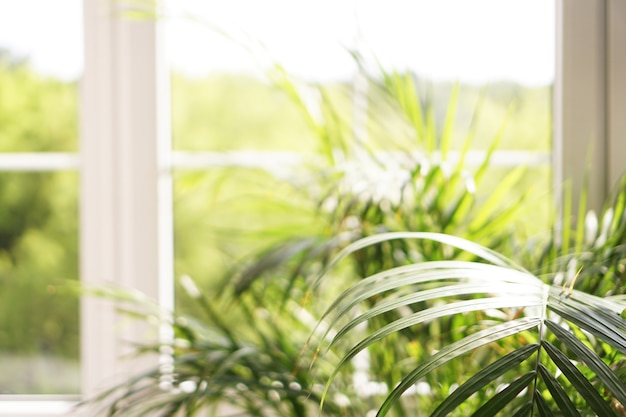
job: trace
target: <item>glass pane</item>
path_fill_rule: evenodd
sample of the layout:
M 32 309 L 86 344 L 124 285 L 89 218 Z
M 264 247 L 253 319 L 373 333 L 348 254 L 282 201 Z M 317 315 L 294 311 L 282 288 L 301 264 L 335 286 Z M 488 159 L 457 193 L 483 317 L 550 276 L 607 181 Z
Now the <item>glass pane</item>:
M 79 394 L 79 341 L 78 298 L 72 292 L 69 284 L 78 278 L 77 229 L 78 220 L 77 205 L 78 177 L 76 173 L 0 173 L 0 335 L 0 394 Z
M 52 2 L 44 0 L 27 0 L 18 2 L 0 2 L 0 99 L 0 152 L 76 151 L 78 146 L 77 131 L 77 83 L 82 67 L 82 9 L 80 0 L 61 0 Z
M 205 287 L 213 288 L 221 282 L 226 272 L 252 252 L 265 246 L 268 241 L 278 240 L 291 233 L 307 233 L 313 225 L 313 204 L 296 186 L 277 178 L 265 170 L 242 168 L 222 168 L 204 172 L 179 171 L 175 173 L 174 189 L 175 273 L 177 277 L 188 275 Z
M 311 151 L 315 145 L 313 133 L 307 127 L 304 119 L 287 97 L 260 79 L 246 75 L 227 74 L 213 74 L 200 79 L 186 77 L 181 73 L 174 73 L 172 78 L 173 144 L 175 149 L 192 151 L 200 150 L 224 151 L 249 149 L 265 150 Z
M 433 106 L 435 123 L 441 127 L 450 111 L 452 85 L 459 84 L 459 90 L 452 146 L 460 149 L 472 123 L 476 125 L 472 149 L 487 149 L 497 132 L 503 129 L 498 150 L 551 151 L 552 111 L 552 86 L 554 78 L 555 52 L 555 2 L 542 0 L 520 1 L 479 0 L 468 2 L 460 0 L 426 1 L 392 0 L 383 9 L 374 1 L 359 2 L 357 9 L 360 46 L 389 70 L 407 71 L 414 75 L 417 92 L 425 107 Z M 532 21 L 533 30 L 527 30 Z
M 552 121 L 552 90 L 555 56 L 555 1 L 536 0 L 422 1 L 394 0 L 383 7 L 375 1 L 351 2 L 322 1 L 306 6 L 285 1 L 257 2 L 239 0 L 227 6 L 191 1 L 180 3 L 195 20 L 173 19 L 169 43 L 172 79 L 174 149 L 187 151 L 284 150 L 300 152 L 309 167 L 335 168 L 358 182 L 358 175 L 381 175 L 381 185 L 395 175 L 392 164 L 363 173 L 369 154 L 362 159 L 364 147 L 384 163 L 388 150 L 410 158 L 425 155 L 431 166 L 441 167 L 442 175 L 462 157 L 461 151 L 467 148 L 466 164 L 456 177 L 474 175 L 494 143 L 496 148 L 472 209 L 489 200 L 507 174 L 519 176 L 502 195 L 502 207 L 524 195 L 525 208 L 516 214 L 514 228 L 524 238 L 546 230 L 551 214 L 550 162 Z M 226 187 L 221 182 L 207 181 L 188 202 L 197 199 L 195 219 L 208 230 L 200 235 L 182 225 L 194 216 L 177 213 L 187 210 L 180 190 L 176 194 L 178 276 L 194 270 L 198 276 L 225 266 L 221 262 L 188 254 L 209 240 L 217 252 L 227 246 L 230 255 L 241 256 L 251 248 L 227 233 L 216 240 L 209 218 L 221 227 L 223 223 L 208 205 L 210 193 L 222 193 Z M 272 64 L 284 67 L 287 78 L 276 77 Z M 453 206 L 442 208 L 442 218 L 457 211 Z M 440 166 L 448 139 L 451 152 Z M 467 232 L 435 226 L 432 231 Z M 521 174 L 514 168 L 528 163 L 527 170 Z M 396 74 L 402 83 L 390 86 Z M 360 62 L 352 58 L 350 51 L 357 51 Z M 272 156 L 250 153 L 258 159 Z M 418 117 L 415 107 L 422 109 Z
M 515 82 L 527 85 L 550 85 L 554 78 L 555 52 L 555 2 L 551 0 L 474 0 L 470 2 L 459 0 L 389 0 L 382 8 L 376 0 L 358 1 L 357 14 L 361 42 L 379 58 L 382 64 L 398 69 L 411 69 L 421 77 L 438 81 L 458 81 L 464 84 L 483 84 L 504 81 Z
M 288 95 L 271 84 L 268 74 L 278 64 L 291 74 L 308 81 L 342 82 L 351 78 L 355 65 L 345 47 L 351 44 L 354 33 L 352 4 L 347 2 L 317 2 L 306 4 L 282 0 L 258 2 L 239 0 L 224 3 L 187 0 L 172 3 L 172 8 L 192 16 L 194 20 L 172 19 L 168 31 L 168 54 L 172 69 L 173 145 L 175 150 L 280 150 L 309 152 L 316 148 L 315 140 L 304 118 Z M 324 21 L 324 30 L 320 30 L 319 21 Z
M 448 105 L 451 83 L 460 82 L 456 147 L 460 147 L 458 136 L 465 133 L 470 119 L 481 98 L 475 149 L 486 149 L 495 130 L 508 121 L 499 149 L 551 150 L 551 87 L 554 77 L 555 47 L 555 1 L 512 1 L 482 0 L 470 2 L 459 0 L 428 1 L 394 0 L 383 7 L 375 1 L 351 2 L 323 1 L 308 5 L 279 0 L 262 3 L 242 0 L 222 4 L 189 0 L 172 5 L 172 15 L 182 12 L 194 19 L 174 18 L 169 33 L 169 57 L 173 70 L 174 148 L 182 150 L 266 149 L 301 150 L 316 149 L 311 136 L 302 125 L 302 118 L 286 105 L 284 95 L 268 86 L 266 77 L 273 64 L 278 64 L 299 80 L 350 87 L 355 83 L 356 64 L 348 51 L 354 50 L 388 70 L 410 71 L 416 76 L 418 92 L 425 104 L 429 103 L 437 110 L 436 115 L 444 116 Z M 344 117 L 353 117 L 349 110 Z

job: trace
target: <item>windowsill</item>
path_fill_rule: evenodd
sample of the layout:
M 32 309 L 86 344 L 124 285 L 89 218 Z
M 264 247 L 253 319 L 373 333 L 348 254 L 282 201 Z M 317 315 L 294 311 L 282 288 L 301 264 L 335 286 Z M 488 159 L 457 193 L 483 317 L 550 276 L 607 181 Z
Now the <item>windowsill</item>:
M 34 417 L 70 415 L 79 400 L 78 396 L 45 396 L 23 395 L 12 395 L 10 396 L 0 396 L 0 417 Z

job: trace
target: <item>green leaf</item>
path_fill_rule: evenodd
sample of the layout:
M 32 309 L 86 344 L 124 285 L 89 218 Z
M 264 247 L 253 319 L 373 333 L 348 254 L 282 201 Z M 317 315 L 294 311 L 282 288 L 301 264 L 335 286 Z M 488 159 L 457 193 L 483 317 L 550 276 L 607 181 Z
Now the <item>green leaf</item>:
M 587 212 L 588 191 L 589 185 L 589 175 L 584 175 L 583 185 L 581 190 L 581 194 L 579 198 L 579 204 L 577 216 L 576 230 L 575 243 L 575 253 L 581 253 L 583 248 L 585 233 L 585 220 Z
M 533 404 L 532 402 L 528 402 L 521 406 L 515 413 L 512 417 L 528 417 L 533 409 Z
M 437 141 L 437 128 L 434 108 L 433 108 L 432 104 L 427 107 L 426 112 L 425 139 L 428 147 L 427 149 L 430 154 L 433 154 L 436 149 Z
M 381 406 L 377 415 L 381 417 L 386 415 L 392 406 L 408 388 L 415 384 L 419 379 L 433 370 L 455 358 L 471 351 L 479 347 L 531 328 L 538 326 L 541 320 L 533 318 L 524 318 L 516 320 L 509 321 L 475 333 L 445 347 L 425 361 L 402 380 L 398 385 L 387 397 Z
M 620 379 L 602 360 L 596 353 L 591 350 L 571 333 L 562 328 L 557 324 L 549 320 L 544 323 L 557 337 L 563 343 L 574 352 L 578 358 L 584 362 L 596 375 L 603 383 L 607 389 L 613 393 L 617 400 L 626 405 L 626 385 Z
M 508 307 L 515 307 L 536 306 L 541 305 L 541 299 L 537 297 L 508 296 L 510 297 L 495 297 L 462 301 L 441 305 L 424 310 L 396 320 L 382 327 L 365 338 L 352 348 L 349 351 L 341 360 L 337 367 L 337 371 L 364 349 L 376 342 L 388 336 L 401 330 L 417 324 L 434 320 L 445 316 L 449 316 L 474 311 L 482 311 L 488 309 L 494 309 Z M 339 335 L 331 340 L 331 345 L 335 344 L 339 339 Z M 332 376 L 336 375 L 335 371 Z
M 555 401 L 564 415 L 573 417 L 580 416 L 575 406 L 554 376 L 553 376 L 543 364 L 538 364 L 538 370 L 540 375 Z
M 502 206 L 502 202 L 506 195 L 519 181 L 526 170 L 526 166 L 519 166 L 512 170 L 504 177 L 490 194 L 489 198 L 480 206 L 480 210 L 476 216 L 472 221 L 470 225 L 470 230 L 477 230 L 486 226 L 490 220 L 496 213 L 498 209 Z
M 457 82 L 452 89 L 449 100 L 444 123 L 441 135 L 441 155 L 442 161 L 446 160 L 452 138 L 452 134 L 455 122 L 456 112 L 458 105 L 459 90 L 459 85 Z
M 499 128 L 497 133 L 488 150 L 486 155 L 481 164 L 475 173 L 474 177 L 477 184 L 479 184 L 482 180 L 482 179 L 490 165 L 491 159 L 494 153 L 499 146 L 501 140 L 504 134 L 507 121 L 509 116 L 513 109 L 512 105 L 508 110 L 507 116 Z
M 612 346 L 624 354 L 626 354 L 626 335 L 619 330 L 625 330 L 626 324 L 618 315 L 612 313 L 608 306 L 604 308 L 588 307 L 580 303 L 571 297 L 566 297 L 550 302 L 549 307 L 551 310 L 580 327 L 582 329 L 596 336 Z M 554 292 L 554 287 L 550 292 Z
M 572 185 L 570 181 L 565 184 L 563 202 L 562 225 L 561 250 L 563 254 L 569 254 L 569 250 L 571 230 L 571 224 L 570 224 L 572 213 Z
M 496 265 L 508 267 L 521 271 L 527 272 L 524 268 L 518 265 L 513 261 L 498 253 L 468 240 L 454 236 L 439 233 L 421 232 L 391 232 L 389 233 L 382 233 L 361 239 L 349 245 L 340 252 L 329 264 L 316 280 L 315 285 L 326 275 L 328 271 L 340 261 L 351 254 L 367 247 L 391 240 L 407 239 L 428 240 L 451 246 L 475 255 L 480 258 Z
M 253 263 L 245 269 L 234 284 L 234 289 L 235 295 L 240 295 L 246 291 L 252 284 L 257 279 L 263 274 L 276 269 L 295 257 L 295 255 L 310 250 L 317 241 L 315 238 L 302 238 L 300 239 L 292 239 L 287 241 L 276 247 L 273 247 L 260 255 L 259 260 Z M 233 285 L 230 281 L 227 285 Z
M 540 417 L 555 417 L 550 408 L 548 404 L 539 391 L 535 389 L 534 394 L 534 400 L 537 405 L 537 409 Z M 574 413 L 573 415 L 565 414 L 569 417 L 574 417 L 575 415 Z
M 578 392 L 585 400 L 590 408 L 597 414 L 601 416 L 610 416 L 614 414 L 610 407 L 595 389 L 591 383 L 587 379 L 572 363 L 568 357 L 547 341 L 543 341 L 542 345 L 550 357 Z
M 327 310 L 322 318 L 331 317 L 330 321 L 332 325 L 340 318 L 344 316 L 359 303 L 372 297 L 403 286 L 447 280 L 458 280 L 467 284 L 450 285 L 437 289 L 417 292 L 387 304 L 382 303 L 374 308 L 370 312 L 386 311 L 395 303 L 402 301 L 415 302 L 468 292 L 473 288 L 476 293 L 483 292 L 483 285 L 491 285 L 490 292 L 505 294 L 521 293 L 543 297 L 544 284 L 531 275 L 497 266 L 492 265 L 459 261 L 435 261 L 424 263 L 408 265 L 387 270 L 362 280 L 341 294 Z M 360 323 L 364 319 L 357 319 Z
M 443 417 L 453 411 L 468 398 L 472 395 L 477 392 L 489 383 L 495 380 L 506 372 L 512 369 L 521 363 L 533 354 L 539 348 L 539 344 L 531 344 L 514 351 L 494 362 L 473 376 L 460 386 L 441 403 L 431 415 L 431 417 Z
M 472 417 L 493 417 L 517 397 L 520 392 L 527 387 L 535 379 L 535 371 L 526 374 L 517 379 L 512 383 L 489 400 L 472 415 Z
M 361 323 L 371 319 L 386 312 L 408 305 L 424 301 L 459 295 L 487 293 L 510 294 L 519 294 L 524 293 L 528 295 L 534 292 L 538 298 L 541 294 L 534 288 L 530 288 L 526 285 L 522 285 L 502 283 L 493 284 L 489 283 L 463 283 L 451 285 L 443 285 L 440 287 L 427 290 L 419 291 L 398 298 L 391 296 L 389 300 L 384 299 L 378 304 L 352 320 L 336 333 L 335 339 L 338 339 L 357 326 Z M 330 323 L 331 327 L 335 324 L 335 320 L 345 316 L 351 308 L 357 304 L 353 300 L 349 300 L 351 301 L 334 315 L 335 319 Z M 376 295 L 378 291 L 368 291 L 354 298 L 360 302 L 372 296 Z M 458 278 L 471 280 L 471 276 L 465 270 L 465 274 L 459 276 Z M 447 273 L 440 276 L 450 279 L 455 277 L 446 271 L 443 271 Z M 541 302 L 539 298 L 537 300 Z

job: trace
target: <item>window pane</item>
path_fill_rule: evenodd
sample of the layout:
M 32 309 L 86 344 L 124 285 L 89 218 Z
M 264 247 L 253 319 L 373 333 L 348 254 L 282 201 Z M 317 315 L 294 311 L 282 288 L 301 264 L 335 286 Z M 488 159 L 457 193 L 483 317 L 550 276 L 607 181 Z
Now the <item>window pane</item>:
M 538 0 L 483 0 L 468 2 L 461 0 L 426 1 L 394 0 L 381 8 L 379 2 L 317 2 L 309 6 L 278 1 L 260 4 L 241 0 L 230 6 L 209 6 L 202 2 L 184 2 L 188 12 L 205 23 L 174 20 L 169 45 L 173 74 L 172 80 L 174 149 L 183 151 L 280 150 L 297 151 L 312 168 L 321 156 L 331 161 L 325 168 L 337 164 L 338 172 L 353 164 L 357 177 L 362 173 L 361 144 L 377 153 L 396 151 L 427 156 L 432 166 L 437 166 L 444 151 L 444 135 L 449 135 L 451 151 L 440 172 L 460 159 L 462 149 L 470 149 L 466 167 L 473 175 L 493 144 L 497 145 L 472 209 L 490 198 L 507 175 L 520 177 L 502 192 L 502 208 L 524 195 L 524 206 L 512 226 L 521 237 L 533 236 L 546 230 L 551 214 L 552 89 L 555 57 L 555 1 Z M 182 176 L 176 188 L 177 274 L 204 275 L 227 265 L 189 253 L 209 241 L 216 253 L 227 247 L 230 255 L 241 256 L 251 248 L 227 233 L 217 238 L 212 234 L 226 223 L 212 212 L 218 208 L 230 213 L 223 201 L 209 196 L 226 192 L 222 182 L 206 181 L 184 201 Z M 267 80 L 272 62 L 282 65 L 294 84 L 278 89 Z M 421 105 L 420 126 L 402 108 L 405 93 Z M 405 92 L 391 91 L 388 83 L 396 73 L 413 84 L 404 84 Z M 186 207 L 193 207 L 198 224 L 204 224 L 207 231 L 199 234 L 183 224 L 193 218 Z M 250 222 L 255 225 L 274 222 L 260 210 Z M 291 100 L 290 87 L 294 87 L 302 102 Z M 357 51 L 363 73 L 348 51 Z M 221 170 L 207 164 L 208 178 Z M 325 124 L 321 135 L 314 124 L 322 119 Z M 528 163 L 522 175 L 514 168 Z M 387 165 L 380 174 L 390 174 L 394 170 Z M 234 222 L 246 222 L 244 215 L 232 218 Z M 255 203 L 264 203 L 257 191 Z M 214 28 L 226 31 L 230 40 Z M 196 199 L 206 205 L 189 203 Z
M 289 234 L 306 234 L 313 225 L 313 205 L 294 184 L 290 184 L 262 169 L 236 168 L 222 168 L 204 172 L 179 171 L 175 173 L 174 181 L 175 235 L 175 276 L 189 275 L 204 286 L 209 288 L 218 285 L 223 274 L 247 256 L 251 251 L 260 249 L 270 241 L 279 240 Z
M 175 149 L 224 151 L 239 150 L 266 150 L 311 151 L 314 146 L 314 138 L 301 115 L 297 111 L 287 96 L 256 77 L 235 74 L 209 75 L 201 79 L 189 78 L 175 72 L 172 79 L 173 145 Z
M 77 195 L 78 179 L 76 173 L 0 173 L 0 193 L 2 200 L 0 207 L 0 369 L 0 394 L 79 394 L 78 356 L 79 352 L 78 299 L 72 292 L 70 283 L 78 278 L 77 232 Z
M 527 85 L 546 85 L 552 83 L 554 76 L 555 54 L 555 0 L 474 0 L 470 2 L 459 0 L 391 0 L 383 7 L 375 0 L 358 1 L 357 17 L 361 31 L 361 42 L 378 57 L 383 64 L 398 69 L 411 69 L 421 77 L 441 81 L 459 81 L 465 84 L 483 84 L 504 81 L 511 81 Z
M 44 0 L 26 0 L 18 2 L 0 2 L 0 99 L 0 152 L 30 152 L 49 151 L 64 152 L 77 150 L 77 81 L 82 68 L 81 0 L 61 0 L 52 2 Z
M 542 0 L 522 1 L 479 0 L 470 2 L 456 0 L 428 1 L 392 0 L 383 9 L 374 1 L 358 2 L 357 17 L 359 29 L 358 42 L 366 56 L 374 56 L 386 69 L 411 72 L 416 80 L 416 88 L 425 107 L 432 106 L 435 123 L 441 127 L 450 111 L 452 86 L 458 84 L 460 90 L 456 107 L 456 118 L 452 146 L 460 149 L 472 123 L 476 123 L 472 149 L 487 149 L 498 132 L 502 129 L 498 150 L 518 150 L 550 152 L 552 147 L 552 86 L 554 78 L 555 48 L 555 2 Z
M 173 115 L 174 130 L 173 141 L 175 150 L 210 150 L 215 151 L 252 149 L 308 152 L 314 149 L 316 144 L 304 118 L 296 110 L 288 95 L 271 86 L 267 75 L 277 63 L 289 73 L 309 81 L 343 82 L 350 79 L 356 66 L 344 48 L 351 44 L 354 31 L 352 4 L 347 2 L 315 2 L 297 4 L 287 0 L 275 0 L 260 2 L 241 0 L 224 3 L 187 0 L 173 3 L 172 9 L 190 14 L 195 20 L 172 19 L 168 32 L 168 53 L 173 73 L 172 79 Z M 324 21 L 324 30 L 320 30 L 319 21 Z

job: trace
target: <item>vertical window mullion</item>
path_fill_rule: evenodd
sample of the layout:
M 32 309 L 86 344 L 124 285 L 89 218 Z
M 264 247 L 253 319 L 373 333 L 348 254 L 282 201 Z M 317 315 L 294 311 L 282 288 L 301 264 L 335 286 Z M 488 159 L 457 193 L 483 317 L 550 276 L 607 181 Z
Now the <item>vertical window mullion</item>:
M 554 95 L 554 175 L 557 199 L 565 182 L 571 181 L 574 201 L 577 202 L 585 181 L 588 176 L 589 206 L 597 212 L 601 209 L 607 191 L 605 167 L 606 151 L 605 140 L 605 119 L 606 115 L 605 102 L 606 75 L 605 62 L 606 51 L 605 30 L 605 0 L 558 0 L 557 5 L 557 56 Z
M 608 145 L 608 174 L 609 186 L 613 186 L 619 179 L 626 169 L 626 120 L 624 116 L 626 111 L 626 3 L 622 0 L 608 0 L 607 9 L 607 67 L 608 121 L 607 131 Z
M 578 198 L 588 176 L 589 208 L 600 211 L 604 202 L 625 170 L 626 143 L 623 139 L 626 134 L 626 121 L 623 116 L 626 111 L 626 52 L 623 47 L 626 42 L 626 4 L 619 0 L 558 0 L 557 5 L 557 70 L 554 97 L 555 186 L 559 189 L 565 181 L 572 181 L 574 203 Z
M 168 133 L 163 128 L 168 124 L 157 121 L 168 113 L 159 108 L 165 104 L 159 95 L 165 88 L 159 85 L 162 68 L 158 40 L 158 22 L 151 20 L 126 20 L 118 3 L 95 0 L 85 0 L 85 71 L 82 86 L 81 133 L 81 278 L 87 286 L 113 285 L 140 291 L 155 299 L 164 295 L 160 285 L 171 285 L 160 278 L 172 272 L 159 270 L 159 263 L 167 265 L 160 257 L 171 257 L 171 231 L 167 206 L 172 204 L 167 192 L 169 173 L 167 167 L 169 148 L 167 144 Z M 136 325 L 120 326 L 120 319 L 110 301 L 86 297 L 82 303 L 81 322 L 83 394 L 89 398 L 106 386 L 137 372 L 137 366 L 155 365 L 156 360 L 140 364 L 123 361 L 119 358 L 131 348 L 130 342 L 145 342 L 150 336 L 145 328 Z M 159 209 L 159 200 L 162 196 L 165 200 Z

